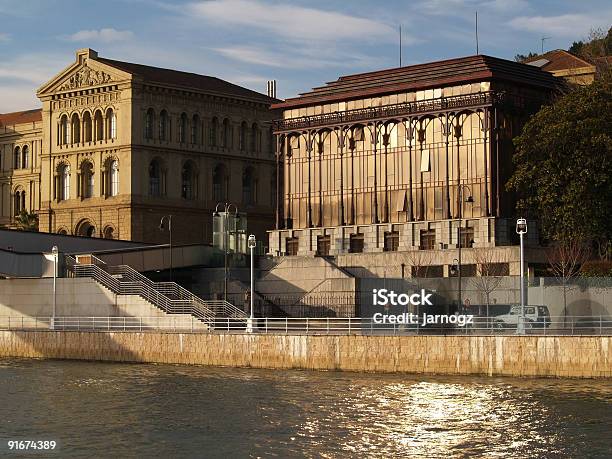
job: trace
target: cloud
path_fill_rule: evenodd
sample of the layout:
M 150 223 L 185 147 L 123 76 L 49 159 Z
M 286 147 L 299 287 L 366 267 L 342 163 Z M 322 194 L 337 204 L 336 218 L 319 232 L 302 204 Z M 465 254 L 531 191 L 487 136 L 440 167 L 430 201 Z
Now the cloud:
M 248 46 L 232 46 L 212 48 L 212 50 L 230 59 L 249 64 L 288 69 L 308 69 L 358 66 L 371 65 L 377 61 L 376 57 L 361 54 L 357 52 L 339 52 L 338 50 L 315 46 L 281 49 L 273 51 L 267 50 L 262 47 Z M 339 60 L 338 55 L 345 56 Z
M 5 113 L 32 109 L 41 107 L 41 102 L 36 96 L 35 91 L 31 86 L 23 85 L 8 86 L 0 85 L 0 113 Z
M 11 38 L 9 34 L 7 33 L 0 33 L 0 43 L 5 42 L 7 42 L 11 40 Z
M 297 40 L 326 41 L 348 39 L 395 40 L 397 33 L 394 28 L 382 22 L 332 11 L 326 11 L 294 5 L 280 4 L 268 4 L 262 1 L 232 0 L 213 0 L 188 4 L 185 10 L 187 15 L 218 24 L 233 26 L 243 26 L 255 28 L 289 39 Z
M 130 31 L 121 31 L 111 28 L 104 28 L 97 30 L 81 30 L 67 37 L 67 40 L 75 42 L 87 41 L 91 41 L 107 43 L 129 40 L 133 37 L 133 33 Z
M 605 19 L 611 17 L 606 13 L 602 13 L 595 16 L 583 14 L 568 14 L 553 16 L 525 16 L 517 17 L 509 21 L 509 25 L 514 29 L 544 34 L 548 34 L 557 37 L 575 37 L 599 26 L 604 25 L 609 21 Z
M 24 54 L 8 59 L 0 59 L 0 112 L 18 111 L 40 106 L 40 102 L 36 96 L 37 89 L 64 68 L 62 64 L 66 62 L 66 54 L 40 53 L 32 53 Z

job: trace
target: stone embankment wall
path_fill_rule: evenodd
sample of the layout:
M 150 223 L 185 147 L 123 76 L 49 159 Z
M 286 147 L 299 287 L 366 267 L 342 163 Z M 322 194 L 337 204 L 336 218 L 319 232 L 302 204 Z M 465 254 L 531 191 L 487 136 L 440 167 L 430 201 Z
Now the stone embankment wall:
M 358 335 L 338 336 L 296 335 L 202 334 L 149 332 L 141 333 L 110 332 L 0 331 L 0 357 L 26 357 L 136 362 L 148 362 L 260 368 L 359 371 L 373 372 L 463 375 L 569 377 L 612 377 L 612 337 L 470 336 L 443 337 L 437 336 L 364 336 Z

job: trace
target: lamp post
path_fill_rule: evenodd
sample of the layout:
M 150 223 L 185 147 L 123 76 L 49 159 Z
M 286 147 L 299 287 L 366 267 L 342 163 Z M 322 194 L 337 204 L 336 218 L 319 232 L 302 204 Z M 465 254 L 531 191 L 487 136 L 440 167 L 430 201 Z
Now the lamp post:
M 525 334 L 525 303 L 524 280 L 524 236 L 527 232 L 527 222 L 525 218 L 518 218 L 516 224 L 516 231 L 520 238 L 520 303 L 521 305 L 520 314 L 517 326 L 517 334 Z
M 254 330 L 253 323 L 254 325 L 254 250 L 256 246 L 256 240 L 255 235 L 251 234 L 248 239 L 248 246 L 250 250 L 251 263 L 250 278 L 250 317 L 247 324 L 247 332 L 251 334 Z
M 53 296 L 52 311 L 52 315 L 50 323 L 50 329 L 55 329 L 56 304 L 56 285 L 58 270 L 57 271 L 58 265 L 58 249 L 57 245 L 52 247 L 53 263 Z
M 172 234 L 172 215 L 162 216 L 159 226 L 160 231 L 164 231 L 165 229 L 164 221 L 167 220 L 168 224 L 169 237 L 170 259 L 170 282 L 174 281 L 173 280 L 173 267 Z
M 233 206 L 235 210 L 234 216 L 235 220 L 238 215 L 238 207 L 231 203 L 218 203 L 215 208 L 214 215 L 218 216 L 219 210 L 219 206 L 223 206 L 223 213 L 224 211 L 223 220 L 223 237 L 224 259 L 224 301 L 227 301 L 228 279 L 228 273 L 229 269 L 228 262 L 228 249 L 229 241 L 228 218 L 228 214 L 232 206 Z
M 459 210 L 459 222 L 457 230 L 458 257 L 457 264 L 458 288 L 458 308 L 460 308 L 462 304 L 462 286 L 461 282 L 462 278 L 461 274 L 462 252 L 461 230 L 463 215 L 463 189 L 467 188 L 469 192 L 468 196 L 465 200 L 465 202 L 470 203 L 474 202 L 471 191 L 470 187 L 464 184 L 459 186 Z

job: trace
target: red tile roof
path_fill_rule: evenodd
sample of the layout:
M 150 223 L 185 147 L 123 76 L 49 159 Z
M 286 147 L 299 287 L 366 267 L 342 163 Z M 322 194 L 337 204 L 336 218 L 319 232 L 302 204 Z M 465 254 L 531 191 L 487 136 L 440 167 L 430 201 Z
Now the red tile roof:
M 96 58 L 96 60 L 102 62 L 118 69 L 140 77 L 149 82 L 189 88 L 206 92 L 246 99 L 266 104 L 270 104 L 277 101 L 262 94 L 234 84 L 218 78 L 181 71 L 113 60 L 105 58 Z
M 42 109 L 35 109 L 23 111 L 0 114 L 0 126 L 5 126 L 12 125 L 42 121 Z
M 528 64 L 534 62 L 544 59 L 548 60 L 549 62 L 539 68 L 543 70 L 550 72 L 562 70 L 588 67 L 592 67 L 592 64 L 587 61 L 564 50 L 559 49 L 526 59 L 524 63 Z
M 338 81 L 328 82 L 325 86 L 317 87 L 310 91 L 272 106 L 272 108 L 287 108 L 389 94 L 404 91 L 410 91 L 482 81 L 503 80 L 536 87 L 553 88 L 557 83 L 557 79 L 547 72 L 535 67 L 507 60 L 484 55 L 478 55 L 409 66 L 339 77 Z

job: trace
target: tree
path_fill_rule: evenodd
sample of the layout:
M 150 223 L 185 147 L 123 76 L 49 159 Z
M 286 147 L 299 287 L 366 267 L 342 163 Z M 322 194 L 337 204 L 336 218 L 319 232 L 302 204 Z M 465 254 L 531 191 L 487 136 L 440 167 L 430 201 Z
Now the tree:
M 520 136 L 514 139 L 516 150 L 514 157 L 515 171 L 507 185 L 508 189 L 518 192 L 517 208 L 522 213 L 531 216 L 539 221 L 541 234 L 547 239 L 561 241 L 573 240 L 592 241 L 612 241 L 612 148 L 612 79 L 604 78 L 588 86 L 578 87 L 560 97 L 551 105 L 545 106 L 526 123 Z
M 481 294 L 485 300 L 486 312 L 486 316 L 489 317 L 489 308 L 491 301 L 491 294 L 498 289 L 504 277 L 509 275 L 508 268 L 508 256 L 506 251 L 497 249 L 493 247 L 472 248 L 472 256 L 476 266 L 477 276 L 470 278 L 470 282 Z
M 406 256 L 408 260 L 409 264 L 411 268 L 411 277 L 418 278 L 423 278 L 427 277 L 429 272 L 432 259 L 432 255 L 431 251 L 419 250 L 412 250 L 406 252 Z
M 586 42 L 580 41 L 574 42 L 568 51 L 583 58 L 592 62 L 597 58 L 612 55 L 612 26 L 606 33 L 600 28 L 591 30 Z
M 27 212 L 24 208 L 15 219 L 15 224 L 19 230 L 28 231 L 32 231 L 37 232 L 39 227 L 39 219 L 37 214 Z
M 547 250 L 547 256 L 550 267 L 554 275 L 561 284 L 563 291 L 563 308 L 564 328 L 566 324 L 567 308 L 567 294 L 571 280 L 578 275 L 582 266 L 589 258 L 589 249 L 587 245 L 577 239 L 567 239 L 556 243 Z
M 538 54 L 536 53 L 530 52 L 526 55 L 522 54 L 516 54 L 514 58 L 515 61 L 521 63 L 525 62 L 527 59 L 538 56 Z

